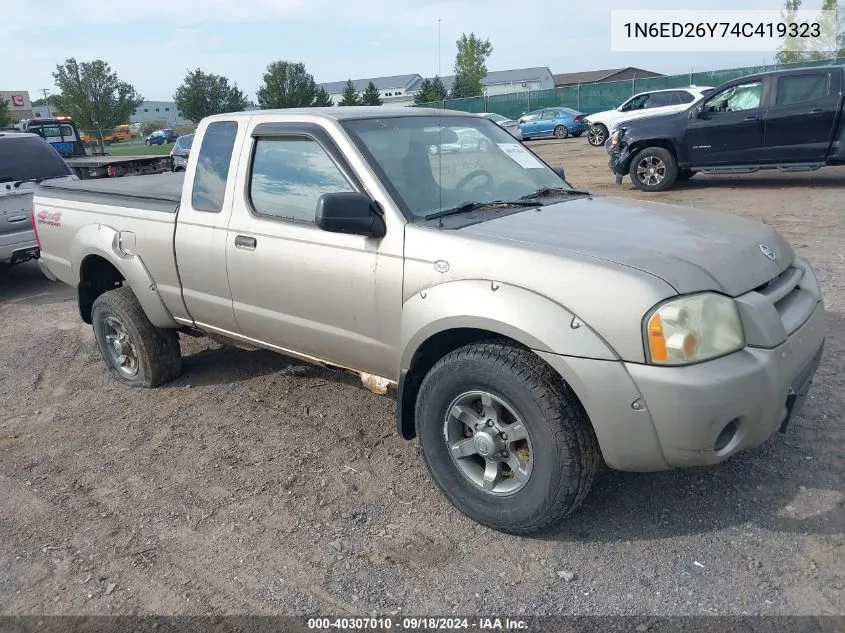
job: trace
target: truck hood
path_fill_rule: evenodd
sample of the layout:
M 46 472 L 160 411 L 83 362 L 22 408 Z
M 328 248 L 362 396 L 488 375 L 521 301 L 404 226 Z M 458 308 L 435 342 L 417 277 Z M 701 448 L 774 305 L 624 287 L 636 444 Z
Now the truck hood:
M 529 249 L 561 254 L 577 254 L 633 268 L 659 277 L 681 294 L 709 290 L 718 291 L 731 296 L 738 296 L 768 282 L 789 266 L 795 256 L 792 248 L 776 230 L 764 224 L 727 214 L 674 205 L 616 198 L 584 197 L 565 201 L 497 218 L 460 229 L 460 234 L 488 240 L 504 240 L 523 244 Z M 773 261 L 764 251 L 775 254 Z

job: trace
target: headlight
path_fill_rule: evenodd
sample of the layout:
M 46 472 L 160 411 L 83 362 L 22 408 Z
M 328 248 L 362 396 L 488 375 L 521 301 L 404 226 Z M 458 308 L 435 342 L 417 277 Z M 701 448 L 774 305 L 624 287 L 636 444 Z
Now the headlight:
M 661 365 L 684 365 L 719 357 L 743 348 L 745 344 L 744 336 L 737 306 L 733 299 L 716 293 L 702 293 L 695 295 L 672 299 L 654 309 L 645 319 L 645 345 L 650 363 Z
M 614 146 L 618 144 L 621 140 L 623 134 L 621 130 L 616 130 L 610 135 L 609 140 L 610 144 Z

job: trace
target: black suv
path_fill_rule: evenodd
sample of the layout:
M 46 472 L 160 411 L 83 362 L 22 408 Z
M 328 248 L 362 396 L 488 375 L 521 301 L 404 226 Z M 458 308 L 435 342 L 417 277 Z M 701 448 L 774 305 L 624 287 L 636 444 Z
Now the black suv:
M 620 124 L 605 145 L 610 155 L 609 165 L 619 184 L 627 174 L 638 189 L 651 192 L 662 191 L 700 171 L 707 173 L 749 173 L 764 169 L 777 169 L 783 171 L 812 171 L 828 165 L 845 165 L 845 117 L 843 113 L 845 82 L 845 66 L 821 66 L 759 74 L 727 82 L 685 111 Z

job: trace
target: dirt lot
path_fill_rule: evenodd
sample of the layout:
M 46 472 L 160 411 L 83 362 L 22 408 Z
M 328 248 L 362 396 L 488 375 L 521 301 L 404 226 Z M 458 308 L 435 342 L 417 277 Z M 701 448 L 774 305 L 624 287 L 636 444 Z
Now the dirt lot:
M 394 399 L 362 390 L 354 378 L 286 360 L 271 353 L 240 351 L 185 337 L 185 372 L 178 381 L 155 391 L 127 390 L 108 378 L 88 327 L 79 321 L 71 289 L 44 280 L 32 264 L 4 273 L 0 286 L 0 610 L 7 614 L 213 613 L 594 614 L 845 614 L 845 515 L 843 503 L 845 415 L 845 171 L 832 169 L 808 175 L 699 176 L 672 191 L 647 198 L 731 211 L 773 224 L 817 267 L 830 319 L 826 355 L 806 408 L 787 434 L 715 468 L 652 474 L 602 473 L 584 507 L 557 529 L 538 538 L 509 537 L 476 525 L 455 511 L 432 486 L 414 443 L 400 440 L 394 432 Z M 563 164 L 573 185 L 605 194 L 640 197 L 628 184 L 613 186 L 603 150 L 589 147 L 584 139 L 531 143 L 551 164 Z M 574 572 L 574 580 L 561 579 L 559 571 Z

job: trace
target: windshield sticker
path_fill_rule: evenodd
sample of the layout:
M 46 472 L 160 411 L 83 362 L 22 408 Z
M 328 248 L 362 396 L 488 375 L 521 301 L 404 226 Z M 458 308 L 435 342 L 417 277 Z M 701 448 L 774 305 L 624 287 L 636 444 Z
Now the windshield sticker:
M 528 169 L 542 168 L 543 164 L 522 146 L 517 143 L 497 143 L 499 148 L 522 167 Z

